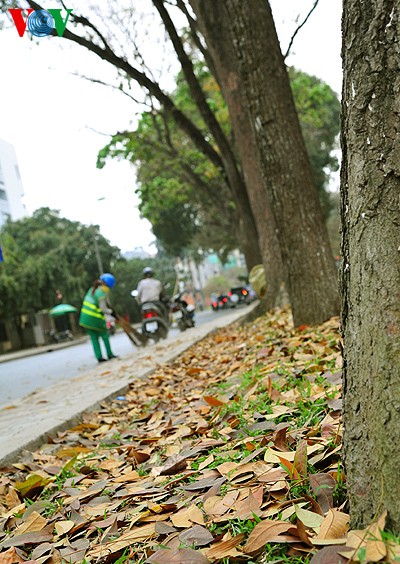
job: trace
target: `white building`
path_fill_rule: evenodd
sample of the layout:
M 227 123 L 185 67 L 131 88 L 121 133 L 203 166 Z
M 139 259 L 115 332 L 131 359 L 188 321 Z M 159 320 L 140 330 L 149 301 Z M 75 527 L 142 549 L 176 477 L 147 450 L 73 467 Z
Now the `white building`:
M 0 140 L 0 230 L 9 217 L 13 222 L 27 215 L 25 207 L 22 201 L 24 193 L 16 155 L 14 147 L 5 141 Z

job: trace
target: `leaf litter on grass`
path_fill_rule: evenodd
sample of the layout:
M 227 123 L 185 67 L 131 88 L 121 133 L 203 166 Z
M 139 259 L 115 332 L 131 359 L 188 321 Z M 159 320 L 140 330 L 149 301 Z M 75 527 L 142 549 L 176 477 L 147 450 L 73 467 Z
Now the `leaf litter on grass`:
M 83 414 L 81 424 L 60 433 L 35 452 L 26 452 L 19 462 L 2 469 L 0 480 L 0 564 L 28 561 L 51 564 L 83 562 L 191 563 L 222 562 L 344 562 L 361 560 L 362 554 L 389 561 L 388 550 L 379 536 L 382 520 L 372 530 L 348 532 L 348 517 L 345 511 L 344 478 L 340 463 L 341 437 L 341 363 L 337 318 L 317 327 L 291 328 L 289 312 L 278 310 L 243 326 L 237 324 L 219 330 L 146 378 L 133 380 L 124 401 L 117 400 L 103 404 L 97 411 Z

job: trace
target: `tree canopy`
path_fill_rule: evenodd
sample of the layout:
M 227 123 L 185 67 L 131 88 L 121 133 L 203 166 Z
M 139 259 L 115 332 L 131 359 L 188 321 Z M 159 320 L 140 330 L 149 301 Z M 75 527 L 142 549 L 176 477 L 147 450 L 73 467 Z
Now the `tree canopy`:
M 112 292 L 112 305 L 121 313 L 136 315 L 135 303 L 130 294 L 137 286 L 145 266 L 151 266 L 159 278 L 173 290 L 176 278 L 173 261 L 162 252 L 154 258 L 127 260 L 121 256 L 119 249 L 108 242 L 100 233 L 98 226 L 86 226 L 78 222 L 61 217 L 59 211 L 40 207 L 33 215 L 15 222 L 8 222 L 1 233 L 4 261 L 0 266 L 0 317 L 4 319 L 17 315 L 53 308 L 57 303 L 56 291 L 61 291 L 63 303 L 69 303 L 79 309 L 85 292 L 99 275 L 95 249 L 95 238 L 105 271 L 110 271 L 115 275 L 117 283 Z
M 4 261 L 0 266 L 0 316 L 5 318 L 18 314 L 50 308 L 57 304 L 56 290 L 60 290 L 66 303 L 79 307 L 85 290 L 99 276 L 94 239 L 96 239 L 105 271 L 112 269 L 120 257 L 120 250 L 111 244 L 100 234 L 98 226 L 86 226 L 78 222 L 61 217 L 58 211 L 47 208 L 40 208 L 33 213 L 32 217 L 27 217 L 15 222 L 8 222 L 2 230 L 2 241 Z
M 240 245 L 237 235 L 237 212 L 231 195 L 227 189 L 221 172 L 193 143 L 161 109 L 142 112 L 136 131 L 117 133 L 98 154 L 98 167 L 103 167 L 107 158 L 125 158 L 135 165 L 140 201 L 139 207 L 143 216 L 151 222 L 154 233 L 171 255 L 179 255 L 188 247 L 211 249 L 224 258 L 231 249 Z M 338 169 L 337 159 L 333 154 L 339 129 L 340 104 L 337 96 L 326 83 L 301 71 L 291 68 L 289 73 L 295 102 L 321 202 L 326 219 L 335 206 L 335 201 L 327 190 L 330 172 Z M 233 142 L 228 109 L 215 79 L 202 61 L 198 61 L 195 67 L 196 75 L 206 94 L 208 103 L 216 114 L 225 132 Z M 176 88 L 172 96 L 175 102 L 206 134 L 210 134 L 191 96 L 186 82 L 179 72 L 176 82 Z

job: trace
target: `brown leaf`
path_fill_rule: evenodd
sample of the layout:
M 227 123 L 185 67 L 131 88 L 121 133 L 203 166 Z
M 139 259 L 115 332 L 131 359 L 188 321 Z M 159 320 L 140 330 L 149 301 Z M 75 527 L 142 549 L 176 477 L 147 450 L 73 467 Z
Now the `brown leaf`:
M 323 511 L 327 513 L 332 506 L 333 508 L 333 492 L 336 486 L 336 483 L 334 479 L 330 474 L 324 473 L 318 474 L 311 474 L 309 478 L 311 487 L 313 491 L 317 498 L 317 500 Z
M 191 527 L 194 523 L 203 525 L 204 521 L 204 516 L 201 510 L 197 506 L 193 504 L 188 508 L 180 511 L 176 513 L 171 516 L 171 520 L 174 526 L 180 528 L 186 528 Z
M 214 544 L 211 548 L 206 551 L 206 554 L 209 559 L 221 559 L 231 557 L 236 557 L 242 555 L 236 549 L 237 546 L 242 543 L 245 537 L 245 533 L 241 533 L 233 537 L 225 538 L 221 541 Z
M 301 477 L 303 478 L 307 477 L 308 473 L 307 462 L 307 443 L 305 440 L 301 440 L 298 444 L 296 450 L 293 464 L 296 469 Z
M 247 554 L 251 554 L 255 553 L 263 547 L 270 541 L 280 535 L 294 529 L 293 524 L 287 522 L 279 521 L 264 520 L 257 524 L 251 533 L 244 548 L 244 552 Z
M 0 554 L 0 564 L 18 564 L 25 561 L 23 558 L 21 558 L 14 547 L 11 547 L 10 549 Z
M 225 402 L 215 397 L 211 396 L 203 396 L 204 401 L 208 404 L 214 407 L 219 407 L 225 404 Z
M 128 454 L 128 456 L 135 459 L 138 464 L 140 464 L 146 461 L 150 458 L 150 454 L 134 449 L 129 449 Z
M 187 467 L 187 462 L 185 458 L 180 455 L 174 455 L 167 459 L 164 465 L 159 470 L 159 475 L 174 475 L 179 473 Z
M 63 562 L 73 563 L 77 562 L 81 563 L 84 559 L 86 551 L 89 547 L 90 543 L 88 539 L 78 539 L 70 544 L 67 548 L 61 548 L 60 551 L 62 558 Z
M 199 525 L 196 525 L 183 532 L 179 535 L 179 540 L 183 543 L 190 546 L 194 545 L 196 547 L 205 546 L 211 543 L 215 539 L 212 535 L 206 528 Z
M 248 496 L 244 499 L 235 503 L 235 507 L 236 511 L 232 516 L 232 518 L 238 518 L 243 520 L 246 519 L 252 519 L 254 515 L 260 515 L 261 513 L 260 508 L 260 504 L 254 496 L 250 489 Z
M 314 540 L 337 539 L 341 539 L 347 533 L 348 529 L 349 516 L 347 514 L 331 509 L 330 509 L 324 520 L 321 525 L 320 531 L 318 535 L 315 539 L 312 540 L 314 544 Z
M 296 468 L 293 463 L 286 459 L 282 457 L 278 456 L 279 459 L 281 464 L 287 471 L 291 479 L 296 480 L 298 480 L 300 477 L 298 470 Z
M 52 535 L 53 528 L 52 524 L 48 526 L 39 531 L 32 532 L 28 533 L 24 533 L 8 539 L 1 544 L 2 548 L 6 548 L 16 546 L 22 546 L 26 545 L 37 544 L 49 541 L 53 539 L 53 533 Z
M 349 560 L 337 552 L 344 548 L 341 546 L 326 546 L 317 552 L 311 559 L 310 564 L 348 564 Z
M 152 537 L 155 533 L 155 524 L 153 523 L 123 533 L 119 538 L 104 545 L 97 546 L 87 554 L 92 558 L 103 558 L 124 549 L 134 543 L 144 541 Z
M 47 519 L 43 518 L 37 511 L 33 511 L 25 522 L 16 529 L 15 534 L 16 535 L 38 531 L 41 531 L 47 524 Z
M 273 440 L 275 448 L 280 451 L 287 451 L 288 449 L 287 438 L 286 433 L 287 435 L 287 430 L 290 426 L 289 423 L 285 423 L 284 427 L 280 428 L 274 433 Z M 269 382 L 271 382 L 271 379 L 269 379 Z
M 164 548 L 157 551 L 149 558 L 145 562 L 145 564 L 184 564 L 209 564 L 209 560 L 200 552 L 188 548 L 172 550 Z

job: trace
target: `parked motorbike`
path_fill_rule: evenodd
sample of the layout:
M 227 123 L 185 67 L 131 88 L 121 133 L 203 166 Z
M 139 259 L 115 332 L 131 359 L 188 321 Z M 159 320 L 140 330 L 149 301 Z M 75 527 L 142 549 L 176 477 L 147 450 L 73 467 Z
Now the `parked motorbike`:
M 178 327 L 180 331 L 184 331 L 195 326 L 195 320 L 194 316 L 195 312 L 195 307 L 182 299 L 182 293 L 177 293 L 172 299 L 170 303 L 170 310 L 173 318 L 177 323 Z
M 74 338 L 72 334 L 69 330 L 66 330 L 58 332 L 53 329 L 52 329 L 47 332 L 47 333 L 50 339 L 50 342 L 55 343 L 59 343 L 65 341 L 72 341 Z

